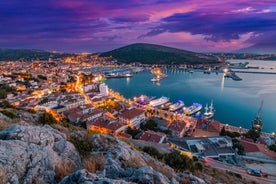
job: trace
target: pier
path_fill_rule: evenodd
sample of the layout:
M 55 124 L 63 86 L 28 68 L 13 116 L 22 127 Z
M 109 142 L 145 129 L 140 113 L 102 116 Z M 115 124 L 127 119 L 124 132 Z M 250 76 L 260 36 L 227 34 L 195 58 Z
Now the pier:
M 234 71 L 227 71 L 229 72 L 225 73 L 224 77 L 232 78 L 234 80 L 239 81 L 243 79 L 241 78 L 240 77 L 236 75 Z
M 276 72 L 269 72 L 255 71 L 241 71 L 237 70 L 239 71 L 235 71 L 235 73 L 247 73 L 260 74 L 276 74 Z

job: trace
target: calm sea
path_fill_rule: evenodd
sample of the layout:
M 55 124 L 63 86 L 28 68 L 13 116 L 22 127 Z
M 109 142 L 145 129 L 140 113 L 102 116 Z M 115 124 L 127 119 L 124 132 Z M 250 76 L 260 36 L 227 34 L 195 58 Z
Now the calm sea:
M 264 101 L 262 112 L 264 126 L 263 127 L 263 131 L 268 132 L 276 132 L 276 74 L 253 74 L 237 73 L 244 80 L 240 81 L 233 81 L 232 79 L 224 78 L 222 73 L 203 74 L 203 72 L 195 72 L 191 74 L 189 72 L 179 71 L 164 71 L 169 76 L 162 80 L 159 85 L 150 81 L 153 76 L 149 71 L 144 71 L 135 75 L 131 78 L 109 79 L 106 82 L 110 88 L 120 93 L 127 98 L 139 97 L 141 94 L 158 97 L 165 96 L 169 97 L 171 102 L 174 102 L 180 99 L 184 101 L 185 105 L 189 106 L 194 102 L 202 103 L 204 106 L 212 100 L 213 100 L 215 110 L 215 115 L 214 119 L 221 121 L 222 123 L 226 123 L 237 126 L 241 126 L 245 128 L 251 128 L 251 121 L 257 113 L 262 100 Z M 258 64 L 275 72 L 276 72 L 276 62 L 266 62 L 264 66 L 260 61 Z M 258 61 L 254 61 L 255 67 Z M 204 107 L 201 111 L 204 112 Z

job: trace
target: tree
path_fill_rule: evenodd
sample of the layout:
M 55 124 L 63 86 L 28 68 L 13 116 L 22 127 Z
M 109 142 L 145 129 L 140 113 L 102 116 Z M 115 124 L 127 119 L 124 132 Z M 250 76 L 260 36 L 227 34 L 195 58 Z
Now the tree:
M 57 121 L 53 116 L 53 115 L 47 112 L 43 112 L 45 113 L 40 114 L 38 120 L 38 122 L 44 125 L 47 124 L 49 125 L 57 123 Z
M 238 139 L 234 139 L 232 140 L 233 144 L 233 149 L 236 149 L 237 147 L 238 151 L 239 156 L 240 155 L 244 155 L 244 147 L 240 142 Z
M 276 144 L 273 144 L 269 146 L 269 149 L 275 152 L 276 152 Z
M 259 138 L 261 134 L 261 132 L 257 130 L 252 129 L 248 131 L 245 135 L 247 138 L 251 138 L 252 139 L 256 142 L 257 138 Z
M 222 129 L 221 128 L 220 136 L 226 136 L 226 132 L 225 127 L 224 125 Z
M 157 127 L 157 123 L 153 120 L 148 120 L 145 124 L 141 124 L 140 128 L 143 130 L 153 130 Z

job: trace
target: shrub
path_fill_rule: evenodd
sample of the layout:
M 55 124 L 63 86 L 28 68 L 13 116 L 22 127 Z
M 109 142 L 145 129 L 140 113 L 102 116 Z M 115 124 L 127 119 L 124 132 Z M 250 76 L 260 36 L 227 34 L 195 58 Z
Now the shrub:
M 164 157 L 165 163 L 174 169 L 178 172 L 183 172 L 183 171 L 188 169 L 192 169 L 193 163 L 193 161 L 188 157 L 184 155 L 181 155 L 179 151 L 174 151 L 168 154 L 165 154 Z
M 4 100 L 5 101 L 0 102 L 0 107 L 3 108 L 13 108 L 13 107 L 8 101 Z
M 275 152 L 276 152 L 276 144 L 273 144 L 269 146 L 269 149 Z
M 101 153 L 99 154 L 94 154 L 84 159 L 83 160 L 83 168 L 84 168 L 90 172 L 92 173 L 96 173 L 96 171 L 102 171 L 104 169 L 105 159 L 104 155 Z
M 93 149 L 94 147 L 93 143 L 90 141 L 89 136 L 86 135 L 82 137 L 72 136 L 70 137 L 69 141 L 74 144 L 75 147 L 79 153 L 83 158 L 88 156 Z
M 156 148 L 152 147 L 147 147 L 147 146 L 143 148 L 143 151 L 147 153 L 153 157 L 158 159 L 162 159 L 163 156 L 159 152 Z
M 200 162 L 196 162 L 194 165 L 194 169 L 198 171 L 202 171 L 203 170 L 203 166 Z
M 132 129 L 129 127 L 128 127 L 126 132 L 128 133 L 126 134 L 130 134 L 132 136 L 133 140 L 141 131 L 137 129 Z
M 55 174 L 55 178 L 58 182 L 59 181 L 65 177 L 66 176 L 70 174 L 75 170 L 75 166 L 74 165 L 71 161 L 69 163 L 68 161 L 64 159 L 60 164 L 56 165 L 55 166 L 54 170 L 56 175 Z
M 12 119 L 15 119 L 16 117 L 16 115 L 9 111 L 3 110 L 1 112 L 0 110 L 1 113 L 8 117 Z
M 57 122 L 57 121 L 53 116 L 52 114 L 45 112 L 41 114 L 40 114 L 38 118 L 38 123 L 40 123 L 44 125 L 46 124 L 50 125 L 52 124 L 56 124 Z
M 141 124 L 140 128 L 143 130 L 153 130 L 157 127 L 157 123 L 153 120 L 148 120 L 145 124 Z

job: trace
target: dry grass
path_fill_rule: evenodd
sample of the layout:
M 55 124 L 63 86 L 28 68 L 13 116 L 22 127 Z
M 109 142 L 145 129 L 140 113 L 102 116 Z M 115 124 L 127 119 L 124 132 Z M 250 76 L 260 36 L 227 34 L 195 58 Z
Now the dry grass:
M 0 131 L 6 129 L 4 128 L 8 128 L 10 125 L 10 123 L 2 121 L 0 121 Z
M 171 170 L 168 169 L 168 166 L 161 167 L 163 166 L 159 164 L 161 164 L 162 163 L 158 164 L 157 162 L 159 162 L 153 159 L 150 159 L 146 161 L 147 165 L 151 167 L 155 170 L 161 173 L 166 176 L 166 177 L 170 179 L 176 176 L 173 173 L 173 169 Z
M 125 168 L 129 168 L 127 167 L 137 169 L 144 166 L 143 159 L 142 161 L 140 157 L 133 157 L 128 160 L 124 160 L 120 162 L 122 162 L 122 167 Z
M 0 182 L 7 183 L 8 179 L 7 171 L 3 168 L 0 168 Z
M 96 171 L 102 171 L 104 169 L 105 159 L 103 154 L 101 153 L 99 154 L 92 155 L 87 158 L 83 159 L 83 163 L 82 161 L 83 168 L 87 170 L 92 173 L 96 173 Z
M 55 178 L 58 182 L 59 181 L 65 177 L 66 176 L 72 173 L 76 168 L 72 161 L 68 161 L 64 159 L 65 160 L 62 160 L 61 164 L 57 165 L 56 165 L 54 170 L 56 175 L 55 174 Z

